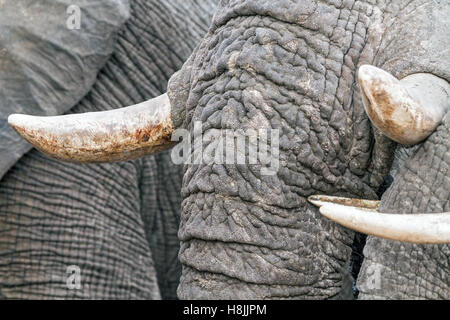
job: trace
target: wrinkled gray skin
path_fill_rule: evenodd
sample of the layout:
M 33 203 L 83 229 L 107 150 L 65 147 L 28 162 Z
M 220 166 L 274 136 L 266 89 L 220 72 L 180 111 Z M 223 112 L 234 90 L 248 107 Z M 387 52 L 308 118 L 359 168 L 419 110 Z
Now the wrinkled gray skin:
M 144 299 L 175 298 L 181 270 L 177 257 L 179 246 L 177 235 L 179 215 L 182 168 L 172 164 L 168 152 L 130 162 L 95 165 L 84 165 L 61 163 L 50 159 L 33 149 L 19 160 L 6 174 L 0 183 L 0 296 L 6 298 L 39 298 Z M 81 99 L 69 113 L 76 113 L 112 109 L 140 102 L 165 92 L 169 77 L 181 67 L 208 29 L 216 3 L 210 0 L 132 1 L 128 9 L 127 1 L 118 1 L 105 3 L 79 2 L 82 6 L 82 29 L 69 32 L 62 24 L 59 28 L 41 28 L 53 34 L 40 34 L 39 24 L 57 19 L 60 11 L 62 23 L 67 19 L 65 1 L 39 2 L 45 9 L 29 11 L 37 17 L 27 30 L 37 33 L 39 37 L 23 32 L 20 36 L 39 48 L 22 54 L 29 57 L 28 62 L 21 60 L 32 80 L 4 82 L 22 84 L 25 88 L 9 87 L 5 94 L 8 98 L 19 96 L 31 97 L 27 104 L 20 100 L 21 109 L 1 110 L 3 130 L 7 130 L 6 118 L 9 113 L 55 114 L 67 111 L 75 101 Z M 3 168 L 28 149 L 18 136 L 10 141 L 10 149 L 1 151 Z M 67 266 L 76 265 L 81 269 L 81 290 L 70 290 L 65 283 L 68 277 Z M 14 74 L 25 76 L 14 68 Z M 12 136 L 2 131 L 8 140 Z M 95 73 L 102 68 L 95 81 Z M 68 88 L 61 88 L 66 80 Z M 77 41 L 87 41 L 78 45 Z M 37 74 L 28 70 L 37 70 Z
M 358 65 L 371 64 L 390 72 L 399 78 L 418 72 L 426 72 L 450 80 L 449 36 L 447 23 L 450 10 L 448 1 L 277 1 L 269 0 L 247 1 L 222 1 L 213 21 L 213 27 L 180 72 L 170 80 L 169 93 L 178 119 L 177 126 L 192 130 L 194 121 L 201 121 L 203 134 L 210 129 L 275 128 L 280 130 L 280 169 L 276 176 L 262 176 L 258 165 L 185 165 L 182 189 L 182 210 L 179 236 L 181 243 L 179 258 L 183 266 L 178 294 L 180 298 L 291 298 L 314 299 L 351 297 L 348 270 L 354 233 L 320 216 L 317 209 L 305 200 L 310 195 L 321 194 L 374 199 L 391 167 L 395 145 L 373 129 L 364 111 L 356 76 Z M 449 245 L 421 246 L 370 238 L 364 251 L 366 258 L 357 284 L 363 298 L 450 298 Z M 382 199 L 381 210 L 391 212 L 449 212 L 450 187 L 449 170 L 449 114 L 446 121 L 398 170 L 393 183 Z M 373 265 L 378 266 L 380 271 L 374 278 Z M 203 141 L 203 151 L 209 142 Z
M 324 1 L 222 0 L 209 32 L 183 67 L 170 81 L 169 92 L 176 126 L 192 130 L 194 121 L 202 121 L 204 133 L 209 129 L 280 128 L 280 169 L 276 176 L 262 176 L 258 165 L 185 165 L 182 186 L 181 222 L 178 236 L 181 241 L 179 259 L 183 266 L 178 292 L 179 298 L 287 298 L 320 299 L 352 297 L 349 269 L 354 233 L 324 218 L 305 200 L 309 195 L 322 194 L 375 199 L 391 167 L 396 145 L 373 129 L 364 111 L 356 78 L 357 67 L 362 64 L 373 64 L 401 78 L 415 72 L 430 72 L 449 81 L 448 31 L 445 22 L 450 13 L 448 2 L 439 0 L 359 1 Z M 133 178 L 149 172 L 137 162 L 130 164 L 72 167 L 79 171 L 95 168 L 113 179 L 93 179 L 83 185 L 62 170 L 60 176 L 64 192 L 45 194 L 41 199 L 56 209 L 46 225 L 32 225 L 30 217 L 23 217 L 29 241 L 24 249 L 13 247 L 26 258 L 35 260 L 42 273 L 49 266 L 64 266 L 49 249 L 48 242 L 38 242 L 36 255 L 29 256 L 34 237 L 43 237 L 42 228 L 57 242 L 65 245 L 61 253 L 70 252 L 72 243 L 61 242 L 62 233 L 50 224 L 56 218 L 68 225 L 80 223 L 80 219 L 65 220 L 59 213 L 66 197 L 73 199 L 73 215 L 81 216 L 85 228 L 97 228 L 103 231 L 99 240 L 98 230 L 92 233 L 81 254 L 89 271 L 87 277 L 105 279 L 94 291 L 106 290 L 105 270 L 129 286 L 118 286 L 118 292 L 133 289 L 131 296 L 137 296 L 153 282 L 128 281 L 133 268 L 143 271 L 152 261 L 132 246 L 148 232 L 127 227 L 140 218 L 141 197 L 129 195 L 135 182 L 151 180 Z M 449 298 L 449 246 L 419 246 L 369 238 L 364 251 L 366 257 L 357 283 L 361 298 Z M 449 209 L 449 114 L 433 135 L 393 172 L 394 182 L 382 198 L 382 210 L 409 213 L 422 211 L 441 212 Z M 127 211 L 103 226 L 90 222 L 89 217 L 107 214 L 100 208 L 86 206 L 79 194 L 97 197 L 111 210 L 126 202 Z M 14 168 L 9 175 L 17 193 L 27 193 L 30 199 L 25 205 L 33 208 L 36 195 L 16 177 Z M 55 190 L 41 176 L 33 182 L 37 187 Z M 106 251 L 117 263 L 114 267 L 103 263 Z M 39 163 L 44 163 L 44 156 L 34 153 L 27 157 Z M 26 165 L 22 169 L 37 174 L 41 167 Z M 39 289 L 38 283 L 24 287 L 29 291 Z M 69 258 L 79 263 L 80 257 L 67 254 Z M 162 187 L 151 185 L 155 194 Z M 52 168 L 62 165 L 53 161 Z M 133 90 L 134 83 L 125 89 Z M 17 263 L 10 263 L 8 271 Z

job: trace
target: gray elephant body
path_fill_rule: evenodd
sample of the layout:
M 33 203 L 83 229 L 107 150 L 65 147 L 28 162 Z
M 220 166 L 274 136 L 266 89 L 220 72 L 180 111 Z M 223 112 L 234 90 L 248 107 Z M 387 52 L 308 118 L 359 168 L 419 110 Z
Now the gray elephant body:
M 178 295 L 182 298 L 348 298 L 348 269 L 354 233 L 322 217 L 305 199 L 312 194 L 322 194 L 374 199 L 391 167 L 395 144 L 373 128 L 365 114 L 356 78 L 357 67 L 362 64 L 372 64 L 388 71 L 400 78 L 418 72 L 430 73 L 449 80 L 448 32 L 445 22 L 450 8 L 444 1 L 296 1 L 222 1 L 209 33 L 179 73 L 170 80 L 169 94 L 181 121 L 175 125 L 194 131 L 193 123 L 200 120 L 204 136 L 212 129 L 278 129 L 280 133 L 280 169 L 274 177 L 261 174 L 261 165 L 188 164 L 185 169 L 182 191 L 183 200 L 179 236 L 181 240 L 180 259 L 183 269 Z M 429 297 L 448 298 L 449 287 L 448 266 L 448 246 L 436 246 L 427 254 L 418 254 L 410 247 L 398 262 L 390 251 L 382 255 L 375 243 L 371 238 L 366 253 L 371 261 L 383 260 L 386 267 L 399 266 L 386 275 L 398 285 L 388 284 L 379 289 L 385 296 L 422 298 Z M 445 169 L 436 190 L 426 181 L 427 186 L 439 194 L 428 209 L 439 211 L 448 207 L 448 173 Z M 441 155 L 419 166 L 429 166 L 431 171 L 448 167 L 448 148 L 441 139 L 434 142 Z M 403 209 L 410 213 L 425 208 L 434 192 L 418 193 L 419 198 Z M 423 266 L 421 262 L 433 268 L 410 269 L 407 273 L 412 282 L 403 282 L 402 265 Z M 397 190 L 406 186 L 397 181 L 388 194 L 404 195 Z M 425 284 L 419 289 L 405 289 L 414 284 L 413 274 Z M 419 178 L 408 182 L 421 189 Z M 363 298 L 374 297 L 373 292 L 364 291 Z M 211 141 L 203 141 L 202 150 L 207 149 Z M 364 277 L 358 284 L 365 288 Z M 397 179 L 403 181 L 403 173 Z
M 59 162 L 49 159 L 33 149 L 19 160 L 5 175 L 0 184 L 0 290 L 6 298 L 39 298 L 142 299 L 175 298 L 181 269 L 177 258 L 179 243 L 177 239 L 182 171 L 182 167 L 173 165 L 168 152 L 130 162 L 96 165 L 79 165 Z M 74 113 L 106 110 L 140 102 L 164 92 L 168 78 L 178 70 L 207 30 L 215 5 L 214 1 L 187 1 L 162 2 L 156 1 L 131 1 L 130 18 L 119 31 L 113 53 L 99 73 L 90 91 L 70 112 Z M 82 288 L 76 286 L 73 275 L 79 267 Z M 84 32 L 84 29 L 66 32 Z

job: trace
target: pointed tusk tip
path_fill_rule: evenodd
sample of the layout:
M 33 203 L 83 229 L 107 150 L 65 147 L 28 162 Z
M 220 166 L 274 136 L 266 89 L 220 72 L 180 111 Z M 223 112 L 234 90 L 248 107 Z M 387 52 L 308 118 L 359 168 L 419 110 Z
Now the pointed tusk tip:
M 358 79 L 360 84 L 364 87 L 368 87 L 371 85 L 373 85 L 374 81 L 379 81 L 382 83 L 385 81 L 390 81 L 395 80 L 393 76 L 382 69 L 376 67 L 371 65 L 363 65 L 359 67 L 358 72 Z
M 10 127 L 11 127 L 18 132 L 21 136 L 25 138 L 24 135 L 28 131 L 33 128 L 37 128 L 41 120 L 40 121 L 36 121 L 39 117 L 23 114 L 11 114 L 8 118 L 8 123 Z
M 18 114 L 10 114 L 8 118 L 8 124 L 13 128 L 23 127 L 24 117 L 26 115 Z
M 320 207 L 324 204 L 320 201 L 320 197 L 322 196 L 316 195 L 312 195 L 307 198 L 308 202 L 309 202 L 317 207 Z
M 374 69 L 374 67 L 370 65 L 361 65 L 359 68 L 358 73 L 358 77 L 361 78 L 361 77 L 364 78 L 370 71 L 370 70 Z
M 16 122 L 19 115 L 17 114 L 12 114 L 8 116 L 8 124 L 10 125 L 14 125 Z

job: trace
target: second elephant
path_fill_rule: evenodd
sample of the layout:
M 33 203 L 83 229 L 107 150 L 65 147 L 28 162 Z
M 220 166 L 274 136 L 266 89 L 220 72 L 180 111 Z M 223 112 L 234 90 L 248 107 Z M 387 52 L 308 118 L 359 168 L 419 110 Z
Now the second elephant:
M 163 153 L 131 162 L 96 165 L 80 165 L 56 162 L 42 155 L 34 149 L 25 155 L 6 173 L 0 184 L 0 293 L 7 298 L 17 298 L 160 299 L 175 299 L 181 268 L 177 258 L 179 243 L 177 238 L 182 168 L 171 163 L 169 153 Z M 160 94 L 164 90 L 171 75 L 178 70 L 207 31 L 216 5 L 215 1 L 139 1 L 130 2 L 129 19 L 123 24 L 116 38 L 113 52 L 99 73 L 89 93 L 71 109 L 71 113 L 88 112 L 113 109 L 126 104 L 136 103 Z M 32 6 L 27 7 L 35 23 L 51 23 L 54 4 L 48 4 L 47 16 Z M 85 36 L 94 32 L 91 28 L 105 28 L 100 22 L 91 27 L 82 15 L 82 26 L 80 30 L 65 30 L 69 36 L 73 31 Z M 54 51 L 53 43 L 40 41 L 37 45 Z M 51 58 L 47 63 L 58 69 L 58 61 Z M 81 282 L 77 285 L 74 277 L 79 269 Z M 82 13 L 91 9 L 80 4 Z M 44 82 L 52 76 L 41 75 L 45 78 L 38 81 Z M 63 93 L 79 94 L 76 90 Z M 39 31 L 39 26 L 30 26 Z M 19 20 L 17 24 L 26 23 Z

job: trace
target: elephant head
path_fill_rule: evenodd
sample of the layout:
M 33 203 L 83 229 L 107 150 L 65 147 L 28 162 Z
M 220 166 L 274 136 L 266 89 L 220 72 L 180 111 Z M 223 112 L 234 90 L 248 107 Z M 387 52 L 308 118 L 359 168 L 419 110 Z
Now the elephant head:
M 345 298 L 350 279 L 348 269 L 355 230 L 394 240 L 369 239 L 365 251 L 367 257 L 358 283 L 363 289 L 363 297 L 448 297 L 448 258 L 449 224 L 449 205 L 449 83 L 448 29 L 446 22 L 450 7 L 445 1 L 410 1 L 250 1 L 228 0 L 221 3 L 208 33 L 179 72 L 171 78 L 167 94 L 135 106 L 103 113 L 41 118 L 22 115 L 12 115 L 9 122 L 24 138 L 52 157 L 70 161 L 112 161 L 130 159 L 172 146 L 171 135 L 178 129 L 187 129 L 194 137 L 199 133 L 205 136 L 214 130 L 269 130 L 278 134 L 278 139 L 268 139 L 257 135 L 256 140 L 279 141 L 278 166 L 275 174 L 268 174 L 262 161 L 238 163 L 191 161 L 184 166 L 180 228 L 178 234 L 181 243 L 179 258 L 183 266 L 178 293 L 179 298 Z M 410 283 L 402 280 L 403 270 L 416 263 L 423 267 L 415 275 L 412 266 L 406 275 L 425 280 L 423 290 L 411 289 Z M 369 284 L 374 264 L 391 270 L 374 291 Z M 215 139 L 205 139 L 190 145 L 189 154 L 208 149 Z M 390 175 L 394 180 L 378 204 L 377 193 Z M 396 158 L 396 148 L 411 153 L 408 159 Z M 398 241 L 442 244 L 409 246 Z M 420 145 L 414 148 L 396 147 L 398 143 Z M 419 213 L 423 215 L 397 215 L 393 213 Z

